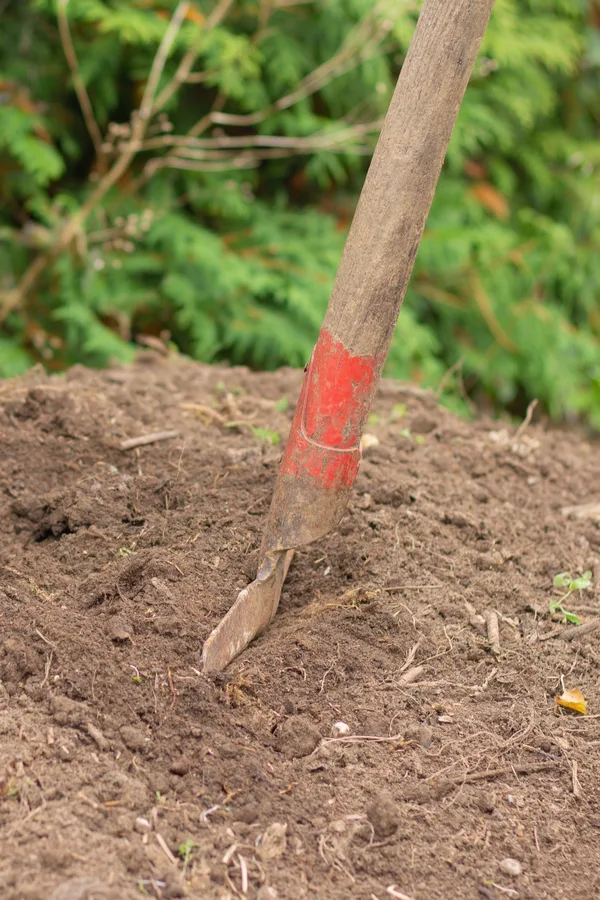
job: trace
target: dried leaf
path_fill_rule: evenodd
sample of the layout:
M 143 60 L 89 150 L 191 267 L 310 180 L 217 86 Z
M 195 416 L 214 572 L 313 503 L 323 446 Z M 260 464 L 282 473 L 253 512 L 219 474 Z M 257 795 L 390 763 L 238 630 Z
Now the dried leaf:
M 490 184 L 486 182 L 481 182 L 472 187 L 471 194 L 479 203 L 490 211 L 500 219 L 504 219 L 508 218 L 509 212 L 509 207 L 506 198 L 495 188 Z
M 557 705 L 585 715 L 587 711 L 587 702 L 579 689 L 575 688 L 570 690 L 565 690 L 562 695 L 554 697 Z

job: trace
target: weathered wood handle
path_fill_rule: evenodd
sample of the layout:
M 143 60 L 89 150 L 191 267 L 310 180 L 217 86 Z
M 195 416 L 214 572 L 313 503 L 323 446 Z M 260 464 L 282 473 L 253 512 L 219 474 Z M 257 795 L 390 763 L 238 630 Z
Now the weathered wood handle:
M 379 371 L 384 363 L 416 256 L 454 125 L 495 0 L 425 0 L 375 151 L 349 233 L 323 326 L 354 355 L 375 357 Z

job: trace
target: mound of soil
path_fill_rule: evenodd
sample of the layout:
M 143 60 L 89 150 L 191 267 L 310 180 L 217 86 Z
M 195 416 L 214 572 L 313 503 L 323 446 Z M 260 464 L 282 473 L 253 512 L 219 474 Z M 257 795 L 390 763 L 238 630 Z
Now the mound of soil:
M 439 408 L 432 394 L 384 382 L 368 429 L 379 439 L 365 453 L 350 508 L 336 533 L 296 554 L 274 625 L 222 676 L 207 679 L 199 670 L 202 641 L 256 571 L 258 547 L 281 452 L 302 373 L 253 374 L 244 369 L 212 368 L 146 354 L 133 366 L 100 373 L 77 368 L 60 378 L 37 372 L 0 385 L 0 828 L 0 895 L 6 900 L 128 900 L 132 898 L 342 898 L 436 900 L 509 897 L 584 900 L 600 895 L 600 653 L 593 623 L 600 610 L 600 527 L 594 518 L 569 518 L 561 509 L 599 499 L 600 457 L 597 444 L 530 426 L 518 435 L 488 420 L 469 424 Z M 590 628 L 573 636 L 549 609 L 555 575 L 566 570 L 578 575 L 592 569 L 594 586 L 564 601 Z M 555 706 L 554 696 L 564 689 L 580 689 L 590 705 L 585 716 Z M 169 429 L 177 436 L 132 449 L 120 449 L 126 439 Z

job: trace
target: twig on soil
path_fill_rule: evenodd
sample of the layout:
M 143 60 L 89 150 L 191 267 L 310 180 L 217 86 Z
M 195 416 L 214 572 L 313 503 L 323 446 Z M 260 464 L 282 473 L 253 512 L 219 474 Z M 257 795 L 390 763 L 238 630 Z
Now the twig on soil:
M 402 732 L 395 735 L 386 737 L 373 735 L 353 735 L 334 738 L 324 739 L 314 752 L 315 754 L 321 746 L 335 742 L 352 743 L 356 743 L 364 741 L 392 743 L 402 741 L 404 736 Z
M 498 614 L 493 610 L 487 610 L 485 616 L 487 626 L 488 640 L 492 653 L 497 656 L 501 653 L 500 644 Z
M 503 887 L 494 882 L 489 882 L 495 889 L 512 896 L 518 896 L 518 892 L 515 889 Z
M 47 638 L 46 638 L 38 628 L 35 628 L 35 631 L 44 642 L 48 645 L 54 650 L 56 649 L 55 645 Z
M 486 771 L 469 773 L 442 780 L 436 785 L 432 785 L 432 797 L 439 798 L 448 793 L 456 787 L 461 786 L 466 783 L 470 783 L 491 780 L 508 774 L 521 775 L 532 774 L 537 772 L 549 770 L 557 767 L 560 763 L 556 762 L 524 764 L 492 769 Z
M 238 858 L 240 867 L 241 875 L 241 889 L 243 894 L 247 894 L 248 890 L 248 873 L 247 864 L 245 858 L 238 853 Z
M 518 442 L 527 428 L 531 421 L 533 412 L 538 403 L 538 399 L 533 399 L 529 404 L 527 408 L 525 417 L 522 423 L 519 427 L 515 435 L 515 442 Z
M 387 893 L 392 897 L 397 899 L 395 900 L 414 900 L 410 896 L 403 893 L 397 890 L 395 885 L 392 885 L 387 888 Z
M 337 869 L 347 876 L 352 884 L 356 884 L 356 879 L 348 869 L 344 867 L 339 859 L 334 858 L 332 862 L 328 860 L 324 852 L 327 845 L 327 839 L 325 835 L 321 834 L 319 838 L 318 847 L 319 853 L 326 865 Z M 332 849 L 328 847 L 327 849 Z
M 403 685 L 407 685 L 417 681 L 419 677 L 423 674 L 424 670 L 424 666 L 413 666 L 402 674 L 399 679 L 399 683 Z
M 213 419 L 221 424 L 226 425 L 227 419 L 222 414 L 208 406 L 203 404 L 191 403 L 181 403 L 180 406 L 183 409 L 197 412 L 201 415 Z
M 156 432 L 122 441 L 119 447 L 120 451 L 125 451 L 158 442 L 174 438 L 180 435 L 178 431 L 172 430 L 174 431 Z
M 323 693 L 325 686 L 325 681 L 327 677 L 335 668 L 335 663 L 333 663 L 325 672 L 322 678 L 319 693 Z
M 48 657 L 45 668 L 45 675 L 43 680 L 40 685 L 40 688 L 44 686 L 48 680 L 53 658 L 53 650 L 51 650 Z
M 578 765 L 576 760 L 572 760 L 571 764 L 572 766 L 572 788 L 573 794 L 575 798 L 581 798 L 582 794 L 581 786 L 578 777 Z
M 157 842 L 163 852 L 171 864 L 177 866 L 177 860 L 171 851 L 167 844 L 165 840 L 160 833 L 156 833 L 155 836 Z
M 409 652 L 403 665 L 400 670 L 400 674 L 401 673 L 408 669 L 412 664 L 415 658 L 416 654 L 421 642 L 419 641 L 412 646 Z
M 167 676 L 171 695 L 172 699 L 169 709 L 171 712 L 174 707 L 176 700 L 177 696 L 177 692 L 174 686 L 171 671 L 169 667 L 168 669 Z
M 570 517 L 582 519 L 588 519 L 600 521 L 600 502 L 593 502 L 589 503 L 565 507 L 561 509 L 561 514 L 566 517 Z
M 208 816 L 212 814 L 222 807 L 219 805 L 214 805 L 201 813 L 200 820 L 205 823 L 208 823 Z
M 597 619 L 590 622 L 580 625 L 566 628 L 559 633 L 558 637 L 562 640 L 570 642 L 597 630 L 600 624 L 600 620 Z

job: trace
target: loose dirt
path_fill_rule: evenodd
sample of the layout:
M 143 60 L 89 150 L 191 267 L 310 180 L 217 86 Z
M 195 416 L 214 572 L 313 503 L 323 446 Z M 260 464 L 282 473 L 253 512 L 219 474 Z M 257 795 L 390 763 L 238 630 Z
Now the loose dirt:
M 593 588 L 572 595 L 564 605 L 588 623 L 600 616 L 600 525 L 593 519 L 566 517 L 561 508 L 600 499 L 599 445 L 531 425 L 522 433 L 487 420 L 468 423 L 439 408 L 433 395 L 385 382 L 368 429 L 380 441 L 366 451 L 348 513 L 335 533 L 296 554 L 275 623 L 223 676 L 208 679 L 199 671 L 202 641 L 256 571 L 258 546 L 282 447 L 271 442 L 287 434 L 302 373 L 253 374 L 244 369 L 211 368 L 147 353 L 132 367 L 94 373 L 77 367 L 61 378 L 37 372 L 0 385 L 0 829 L 0 894 L 4 900 L 115 900 L 154 897 L 358 900 L 500 898 L 589 900 L 600 895 L 600 630 L 564 640 L 562 618 L 548 613 L 556 573 L 593 571 Z M 588 699 L 588 716 L 555 708 L 562 681 Z M 172 429 L 177 437 L 121 451 L 123 440 Z

